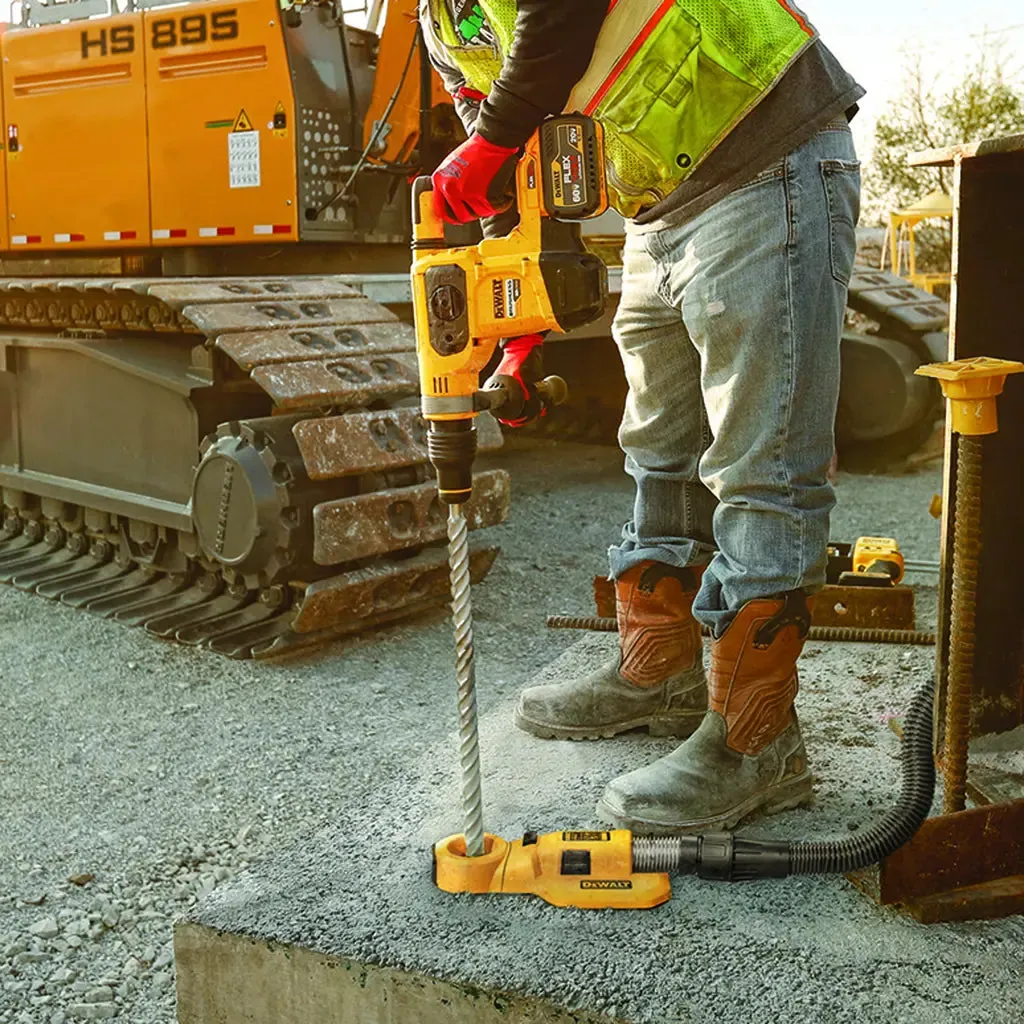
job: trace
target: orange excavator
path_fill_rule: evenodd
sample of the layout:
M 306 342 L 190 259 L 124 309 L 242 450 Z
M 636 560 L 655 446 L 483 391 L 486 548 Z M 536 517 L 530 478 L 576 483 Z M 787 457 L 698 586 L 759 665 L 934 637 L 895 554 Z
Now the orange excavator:
M 0 39 L 5 154 L 0 166 L 0 581 L 237 658 L 275 655 L 423 609 L 447 597 L 445 519 L 426 460 L 412 327 L 345 281 L 346 272 L 408 273 L 409 176 L 432 168 L 461 131 L 419 44 L 413 0 L 394 0 L 378 35 L 379 5 L 367 12 L 367 28 L 352 27 L 337 3 L 248 0 L 179 4 L 78 0 L 47 4 L 22 0 L 19 24 L 7 26 Z M 503 520 L 509 501 L 506 473 L 478 473 L 469 524 L 477 528 Z M 473 576 L 486 574 L 497 549 L 482 547 L 473 553 Z M 501 444 L 493 422 L 481 436 L 486 447 Z

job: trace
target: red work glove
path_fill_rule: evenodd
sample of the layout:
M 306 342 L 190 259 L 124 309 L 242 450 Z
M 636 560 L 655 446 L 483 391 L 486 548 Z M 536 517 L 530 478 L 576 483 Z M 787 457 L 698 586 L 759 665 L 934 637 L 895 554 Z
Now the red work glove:
M 495 412 L 500 422 L 511 427 L 520 427 L 537 418 L 546 414 L 546 406 L 534 387 L 543 377 L 542 347 L 544 336 L 536 333 L 505 340 L 503 344 L 503 356 L 497 368 L 485 385 L 485 389 L 503 388 L 507 399 Z
M 475 133 L 448 155 L 432 176 L 434 211 L 446 223 L 461 224 L 496 214 L 510 205 L 509 191 L 519 150 L 495 145 Z

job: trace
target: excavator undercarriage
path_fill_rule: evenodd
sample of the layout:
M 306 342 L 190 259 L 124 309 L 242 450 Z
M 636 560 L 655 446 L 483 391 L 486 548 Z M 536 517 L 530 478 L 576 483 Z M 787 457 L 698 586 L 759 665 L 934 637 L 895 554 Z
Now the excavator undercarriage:
M 336 279 L 308 277 L 255 280 L 154 279 L 0 280 L 0 477 L 4 518 L 0 540 L 0 581 L 184 642 L 235 657 L 271 656 L 439 604 L 446 598 L 445 517 L 428 470 L 416 395 L 413 329 Z M 501 522 L 507 511 L 510 484 L 503 470 L 480 473 L 469 515 L 474 528 Z M 473 555 L 474 577 L 485 575 L 498 549 L 482 546 Z M 488 419 L 480 431 L 483 448 L 501 445 L 499 427 Z

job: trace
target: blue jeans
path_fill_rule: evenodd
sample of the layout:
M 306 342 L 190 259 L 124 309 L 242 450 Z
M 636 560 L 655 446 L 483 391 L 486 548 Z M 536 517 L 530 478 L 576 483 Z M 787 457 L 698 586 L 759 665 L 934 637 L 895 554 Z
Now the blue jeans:
M 623 529 L 623 542 L 609 551 L 613 578 L 642 561 L 657 560 L 677 567 L 708 565 L 693 609 L 696 618 L 720 635 L 745 602 L 798 589 L 814 590 L 824 584 L 830 513 L 836 501 L 827 475 L 833 455 L 840 369 L 839 350 L 848 286 L 856 250 L 855 228 L 859 214 L 860 173 L 850 129 L 844 121 L 830 124 L 809 141 L 691 222 L 650 231 L 627 223 L 621 300 L 613 330 L 630 388 L 619 437 L 636 490 L 633 518 Z

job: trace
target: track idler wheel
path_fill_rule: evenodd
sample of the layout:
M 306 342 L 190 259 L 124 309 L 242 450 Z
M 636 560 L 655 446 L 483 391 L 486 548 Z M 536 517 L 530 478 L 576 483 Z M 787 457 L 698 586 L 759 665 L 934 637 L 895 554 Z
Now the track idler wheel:
M 310 560 L 308 549 L 311 545 L 312 489 L 291 432 L 292 418 L 268 418 L 224 424 L 202 443 L 202 457 L 193 481 L 192 513 L 201 552 L 220 567 L 227 579 L 243 581 L 248 587 L 266 587 L 304 569 Z

